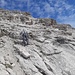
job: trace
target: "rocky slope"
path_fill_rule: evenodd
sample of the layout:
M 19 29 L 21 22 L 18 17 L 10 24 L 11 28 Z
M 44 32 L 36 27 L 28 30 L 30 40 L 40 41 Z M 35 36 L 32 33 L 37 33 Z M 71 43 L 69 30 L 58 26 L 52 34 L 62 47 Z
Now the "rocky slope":
M 25 12 L 11 11 L 0 9 L 0 75 L 75 75 L 75 29 L 70 26 L 71 25 L 57 24 L 57 22 L 55 20 L 51 19 L 37 19 L 32 17 L 29 13 Z M 24 47 L 22 44 L 22 40 L 20 40 L 20 33 L 23 29 L 27 31 L 29 35 L 29 45 L 28 45 Z

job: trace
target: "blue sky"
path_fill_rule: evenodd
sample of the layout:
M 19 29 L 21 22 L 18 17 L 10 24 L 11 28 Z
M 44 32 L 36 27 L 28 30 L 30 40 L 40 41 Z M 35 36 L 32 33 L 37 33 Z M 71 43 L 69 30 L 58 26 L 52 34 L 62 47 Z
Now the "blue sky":
M 12 10 L 16 10 L 27 11 L 31 13 L 33 17 L 40 18 L 52 18 L 56 20 L 58 21 L 56 22 L 63 23 L 71 24 L 74 28 L 75 26 L 75 0 L 0 0 L 0 8 L 2 8 Z

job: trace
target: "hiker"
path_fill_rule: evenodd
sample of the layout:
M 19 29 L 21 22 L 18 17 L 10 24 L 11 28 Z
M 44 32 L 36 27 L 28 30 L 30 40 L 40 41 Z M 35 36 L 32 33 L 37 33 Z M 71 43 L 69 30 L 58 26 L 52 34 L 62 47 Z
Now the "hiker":
M 25 46 L 29 44 L 28 39 L 28 34 L 24 29 L 20 34 L 23 41 L 23 45 Z

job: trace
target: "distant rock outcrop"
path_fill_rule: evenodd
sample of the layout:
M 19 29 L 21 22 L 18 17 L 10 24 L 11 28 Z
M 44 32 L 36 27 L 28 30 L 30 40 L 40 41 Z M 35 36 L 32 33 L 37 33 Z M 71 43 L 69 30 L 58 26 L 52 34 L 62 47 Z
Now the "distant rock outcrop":
M 15 22 L 15 23 L 19 22 L 24 23 L 29 20 L 29 17 L 31 17 L 30 13 L 26 12 L 15 11 L 11 11 L 0 9 L 0 20 L 8 21 L 11 22 Z
M 45 25 L 51 26 L 52 25 L 56 25 L 57 24 L 56 20 L 48 18 L 40 18 L 39 21 L 39 23 L 43 23 Z
M 70 28 L 72 28 L 71 25 L 67 24 L 56 24 L 58 25 L 53 25 L 53 28 L 58 28 L 60 30 L 65 30 L 65 31 Z

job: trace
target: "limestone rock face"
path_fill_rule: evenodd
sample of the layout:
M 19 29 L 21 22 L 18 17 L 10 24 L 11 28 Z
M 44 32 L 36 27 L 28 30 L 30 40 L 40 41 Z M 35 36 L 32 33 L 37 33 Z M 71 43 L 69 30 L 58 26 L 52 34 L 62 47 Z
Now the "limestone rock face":
M 15 23 L 19 22 L 24 23 L 27 21 L 29 21 L 29 17 L 31 17 L 30 13 L 26 12 L 15 11 L 11 11 L 0 9 L 0 18 L 1 22 L 2 20 L 10 22 L 15 22 Z
M 31 17 L 31 15 L 30 14 L 26 12 L 10 11 L 5 10 L 1 9 L 0 10 L 0 75 L 75 75 L 75 28 L 72 28 L 70 25 L 58 24 L 57 23 L 55 20 L 51 19 L 38 19 Z M 20 33 L 23 29 L 28 33 L 29 45 L 25 46 L 23 46 L 23 41 L 24 40 L 20 39 Z
M 56 24 L 58 25 L 53 25 L 54 28 L 59 28 L 57 29 L 67 31 L 67 27 L 68 29 L 71 28 L 71 25 L 67 24 Z
M 44 18 L 46 19 L 40 18 L 39 21 L 39 23 L 43 23 L 45 25 L 50 25 L 48 26 L 52 25 L 56 25 L 57 24 L 56 20 L 52 19 L 50 19 Z

